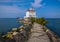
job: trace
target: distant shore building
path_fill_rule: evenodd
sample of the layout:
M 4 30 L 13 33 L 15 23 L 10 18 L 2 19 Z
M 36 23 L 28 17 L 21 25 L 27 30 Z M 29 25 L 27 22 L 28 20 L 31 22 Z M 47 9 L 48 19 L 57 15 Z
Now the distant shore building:
M 29 18 L 34 17 L 35 18 L 36 17 L 36 13 L 34 9 L 33 8 L 29 8 L 26 12 L 26 16 L 23 17 L 25 18 Z

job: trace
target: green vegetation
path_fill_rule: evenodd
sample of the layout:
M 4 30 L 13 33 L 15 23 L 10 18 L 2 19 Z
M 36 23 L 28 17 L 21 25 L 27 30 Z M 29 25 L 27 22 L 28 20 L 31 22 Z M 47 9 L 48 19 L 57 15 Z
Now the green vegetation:
M 31 22 L 34 23 L 34 22 L 38 23 L 42 25 L 46 25 L 48 23 L 47 19 L 46 21 L 44 17 L 41 18 L 31 18 Z
M 32 24 L 33 23 L 34 23 L 36 18 L 30 18 Z

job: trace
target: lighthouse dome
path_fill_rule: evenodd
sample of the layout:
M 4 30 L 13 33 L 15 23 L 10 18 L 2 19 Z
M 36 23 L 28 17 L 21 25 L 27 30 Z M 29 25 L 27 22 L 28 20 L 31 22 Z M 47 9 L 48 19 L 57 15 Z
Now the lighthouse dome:
M 36 11 L 32 8 L 30 8 L 26 11 L 29 12 L 34 12 Z
M 33 8 L 29 8 L 29 10 L 35 10 Z

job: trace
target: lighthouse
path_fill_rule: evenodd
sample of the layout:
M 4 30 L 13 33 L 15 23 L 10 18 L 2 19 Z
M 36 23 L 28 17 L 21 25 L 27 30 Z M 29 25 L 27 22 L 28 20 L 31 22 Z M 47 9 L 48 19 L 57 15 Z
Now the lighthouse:
M 33 8 L 29 8 L 26 12 L 26 16 L 23 18 L 29 18 L 33 17 L 34 19 L 36 17 L 36 13 L 34 9 Z

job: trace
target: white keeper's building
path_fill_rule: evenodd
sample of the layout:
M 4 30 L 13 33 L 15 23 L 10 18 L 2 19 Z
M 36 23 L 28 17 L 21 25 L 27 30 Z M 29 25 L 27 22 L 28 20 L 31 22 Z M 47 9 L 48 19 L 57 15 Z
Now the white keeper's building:
M 34 9 L 32 8 L 28 9 L 26 12 L 26 16 L 23 17 L 25 18 L 29 18 L 34 17 L 35 18 L 36 17 L 36 13 Z

